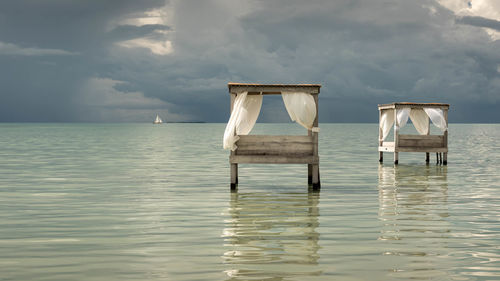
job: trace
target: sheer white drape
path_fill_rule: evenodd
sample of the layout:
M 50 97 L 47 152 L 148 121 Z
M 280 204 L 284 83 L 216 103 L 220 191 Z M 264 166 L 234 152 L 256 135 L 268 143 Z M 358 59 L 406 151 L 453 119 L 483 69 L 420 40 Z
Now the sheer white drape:
M 413 109 L 405 108 L 398 110 L 398 117 L 399 127 L 401 128 L 406 125 L 408 118 L 408 113 L 415 127 L 420 134 L 423 135 L 427 134 L 429 130 L 428 121 L 428 117 L 436 127 L 440 128 L 443 132 L 447 130 L 447 126 L 442 109 L 437 108 L 433 108 Z
M 407 123 L 408 119 L 411 109 L 409 108 L 403 108 L 398 110 L 397 111 L 397 124 L 398 128 L 403 128 Z
M 316 117 L 316 104 L 313 96 L 309 94 L 301 92 L 282 92 L 282 96 L 285 106 L 290 117 L 292 121 L 295 121 L 307 129 L 311 130 L 313 128 L 313 124 Z
M 262 103 L 262 95 L 250 95 L 246 92 L 238 93 L 234 102 L 233 109 L 229 120 L 225 130 L 223 141 L 223 149 L 231 149 L 233 152 L 237 147 L 235 144 L 239 139 L 238 135 L 247 135 L 251 131 L 255 124 L 259 115 Z
M 385 139 L 389 133 L 394 123 L 394 109 L 391 109 L 387 110 L 383 110 L 380 119 L 380 123 L 379 125 L 382 130 L 382 140 L 386 140 Z
M 426 113 L 423 109 L 417 109 L 415 108 L 410 110 L 410 119 L 411 119 L 414 126 L 419 133 L 420 135 L 424 135 L 428 134 L 429 130 L 429 118 Z
M 412 122 L 419 134 L 424 135 L 428 134 L 430 129 L 429 126 L 429 118 L 436 127 L 440 128 L 443 132 L 447 130 L 447 125 L 444 116 L 443 110 L 438 108 L 416 108 L 412 109 L 408 108 L 397 109 L 397 119 L 398 127 L 402 129 L 407 123 L 409 117 L 412 121 Z M 394 112 L 393 108 L 388 110 L 383 110 L 380 120 L 380 124 L 379 125 L 382 130 L 383 136 L 383 141 L 387 137 L 394 122 Z
M 433 124 L 444 132 L 448 129 L 447 126 L 442 109 L 438 108 L 425 108 L 422 110 L 424 110 L 431 120 Z

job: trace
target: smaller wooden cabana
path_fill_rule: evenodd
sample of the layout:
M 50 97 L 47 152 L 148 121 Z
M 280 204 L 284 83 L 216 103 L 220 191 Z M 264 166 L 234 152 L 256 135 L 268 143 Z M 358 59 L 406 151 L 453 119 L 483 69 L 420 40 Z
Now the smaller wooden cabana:
M 383 152 L 394 152 L 394 164 L 398 164 L 398 160 L 399 152 L 426 152 L 426 162 L 429 163 L 429 152 L 436 152 L 437 163 L 441 163 L 447 166 L 448 140 L 448 114 L 449 104 L 435 103 L 415 103 L 404 102 L 400 103 L 395 103 L 378 105 L 379 113 L 379 161 L 383 163 Z M 409 117 L 420 135 L 412 135 L 400 134 L 400 129 L 406 125 Z M 430 135 L 430 122 L 431 122 L 442 131 L 443 135 Z M 393 126 L 394 141 L 390 142 L 385 140 Z
M 257 164 L 308 164 L 308 183 L 312 185 L 313 190 L 320 189 L 318 144 L 318 96 L 321 85 L 317 84 L 260 84 L 238 83 L 228 83 L 228 87 L 231 98 L 231 116 L 226 127 L 223 144 L 225 149 L 231 149 L 229 160 L 230 164 L 231 189 L 236 190 L 238 182 L 238 164 L 248 163 Z M 263 95 L 282 95 L 285 106 L 292 120 L 307 128 L 307 135 L 248 135 L 252 129 L 260 112 Z

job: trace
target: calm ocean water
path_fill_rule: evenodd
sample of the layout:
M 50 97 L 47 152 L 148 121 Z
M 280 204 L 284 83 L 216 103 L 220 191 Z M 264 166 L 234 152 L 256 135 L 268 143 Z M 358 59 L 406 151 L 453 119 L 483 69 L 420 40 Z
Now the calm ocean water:
M 373 280 L 500 280 L 500 125 L 450 125 L 448 167 L 432 164 L 425 166 L 424 154 L 400 153 L 400 166 L 394 167 L 391 162 L 392 154 L 386 153 L 384 165 L 379 165 L 377 149 L 378 124 L 321 124 L 319 151 L 322 189 L 318 194 L 307 192 L 307 165 L 240 165 L 239 191 L 235 194 L 229 191 L 228 152 L 221 148 L 225 124 L 168 124 L 157 126 L 150 124 L 0 124 L 0 280 Z M 253 133 L 300 134 L 306 132 L 296 124 L 258 124 Z

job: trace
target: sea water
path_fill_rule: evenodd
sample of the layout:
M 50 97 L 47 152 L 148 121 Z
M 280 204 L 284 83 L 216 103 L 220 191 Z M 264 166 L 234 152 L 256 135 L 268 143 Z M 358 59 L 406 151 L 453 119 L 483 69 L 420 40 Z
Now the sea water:
M 238 193 L 230 193 L 228 152 L 222 149 L 223 124 L 0 124 L 0 280 L 409 280 L 500 280 L 500 124 L 450 124 L 448 166 L 436 165 L 434 153 L 428 166 L 423 153 L 400 153 L 399 166 L 392 165 L 392 153 L 385 153 L 383 166 L 378 163 L 378 124 L 320 124 L 319 145 L 321 182 L 321 192 L 307 192 L 307 165 L 240 165 Z M 295 124 L 257 124 L 254 134 L 304 134 L 306 130 Z

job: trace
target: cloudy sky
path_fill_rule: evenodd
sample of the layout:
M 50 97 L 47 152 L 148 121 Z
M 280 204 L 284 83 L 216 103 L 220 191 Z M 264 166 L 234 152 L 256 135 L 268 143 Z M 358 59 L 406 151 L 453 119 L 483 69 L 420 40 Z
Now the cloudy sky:
M 229 117 L 227 82 L 298 83 L 319 83 L 323 85 L 320 97 L 320 122 L 378 122 L 377 104 L 398 101 L 437 102 L 451 103 L 450 122 L 500 122 L 500 0 L 332 0 L 316 1 L 272 0 L 105 0 L 16 0 L 0 2 L 0 122 L 150 122 L 158 112 L 168 121 L 191 121 L 226 122 Z M 285 121 L 288 117 L 280 99 L 266 99 L 261 121 Z

